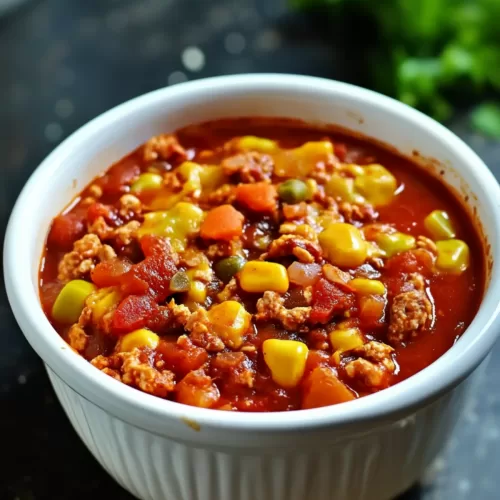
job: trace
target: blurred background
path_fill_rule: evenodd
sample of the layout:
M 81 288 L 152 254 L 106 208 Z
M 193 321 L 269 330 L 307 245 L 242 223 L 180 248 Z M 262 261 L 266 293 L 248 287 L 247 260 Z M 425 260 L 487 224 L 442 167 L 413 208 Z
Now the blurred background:
M 500 87 L 500 0 L 223 0 L 0 0 L 0 219 L 2 235 L 14 201 L 32 171 L 56 145 L 84 123 L 117 104 L 148 91 L 189 80 L 223 74 L 259 72 L 292 72 L 348 81 L 392 95 L 441 120 L 474 148 L 500 178 L 500 113 L 496 100 Z M 18 330 L 2 288 L 0 298 L 0 418 L 6 462 L 0 471 L 0 499 L 15 500 L 58 499 L 131 499 L 98 466 L 69 425 L 50 388 L 43 367 Z M 444 454 L 435 463 L 418 485 L 398 500 L 498 499 L 498 472 L 500 468 L 500 394 L 497 389 L 500 372 L 500 348 L 496 349 L 478 392 Z

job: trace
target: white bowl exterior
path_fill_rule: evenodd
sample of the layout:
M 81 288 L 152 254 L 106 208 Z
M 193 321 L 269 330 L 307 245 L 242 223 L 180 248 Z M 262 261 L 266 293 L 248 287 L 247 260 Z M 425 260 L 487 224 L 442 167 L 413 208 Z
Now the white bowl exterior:
M 446 443 L 476 382 L 480 377 L 481 367 L 468 379 L 430 405 L 376 430 L 355 435 L 332 429 L 308 447 L 289 450 L 278 450 L 262 441 L 257 452 L 254 448 L 214 446 L 195 446 L 157 435 L 132 425 L 114 416 L 82 397 L 48 368 L 49 377 L 66 414 L 82 440 L 103 468 L 124 488 L 141 500 L 357 500 L 390 500 L 410 487 L 421 478 L 426 468 Z
M 377 500 L 389 498 L 413 483 L 443 443 L 457 417 L 465 395 L 464 386 L 449 392 L 472 372 L 489 352 L 498 332 L 498 302 L 500 279 L 498 270 L 500 193 L 496 180 L 480 160 L 465 144 L 437 123 L 406 106 L 369 91 L 336 82 L 289 75 L 244 75 L 193 82 L 154 92 L 123 105 L 92 121 L 59 146 L 44 162 L 25 187 L 12 214 L 5 243 L 4 266 L 7 291 L 15 315 L 28 341 L 47 364 L 54 388 L 76 430 L 103 466 L 124 486 L 141 499 L 197 499 L 210 500 L 337 498 Z M 296 412 L 252 414 L 213 411 L 180 405 L 144 394 L 104 375 L 68 348 L 64 341 L 55 333 L 38 304 L 38 265 L 50 221 L 91 179 L 154 134 L 171 131 L 194 122 L 230 116 L 273 116 L 297 118 L 312 122 L 333 123 L 388 143 L 407 155 L 416 150 L 441 162 L 445 181 L 469 199 L 481 222 L 494 260 L 489 288 L 477 317 L 456 345 L 435 363 L 413 377 L 379 393 L 343 405 Z

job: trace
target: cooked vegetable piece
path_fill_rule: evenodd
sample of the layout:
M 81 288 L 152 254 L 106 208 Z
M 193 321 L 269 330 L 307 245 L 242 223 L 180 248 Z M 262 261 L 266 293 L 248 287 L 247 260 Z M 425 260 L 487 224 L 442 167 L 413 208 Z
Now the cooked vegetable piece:
M 440 210 L 433 210 L 424 220 L 424 224 L 426 229 L 434 240 L 443 240 L 455 238 L 456 234 L 448 214 L 444 211 Z
M 163 178 L 160 174 L 154 173 L 142 173 L 138 178 L 131 186 L 130 191 L 134 194 L 140 194 L 144 192 L 158 190 L 162 188 L 163 182 Z
M 278 190 L 278 194 L 281 200 L 286 203 L 293 204 L 298 203 L 305 200 L 308 196 L 308 189 L 306 185 L 303 181 L 296 179 L 290 179 L 280 184 Z
M 170 290 L 174 293 L 180 292 L 184 292 L 189 290 L 191 285 L 191 281 L 187 273 L 183 271 L 179 271 L 175 273 L 170 282 Z
M 325 230 L 321 232 L 318 238 L 321 246 L 328 260 L 333 264 L 342 267 L 356 267 L 364 263 L 367 257 L 368 253 L 367 245 L 360 231 L 355 226 L 345 223 L 331 223 Z
M 413 236 L 399 232 L 395 232 L 390 234 L 384 233 L 380 233 L 376 238 L 376 242 L 379 247 L 384 251 L 387 257 L 391 257 L 399 253 L 415 248 L 416 244 L 416 240 Z
M 304 343 L 292 340 L 268 339 L 264 341 L 262 348 L 264 359 L 271 373 L 272 378 L 274 382 L 283 387 L 288 388 L 296 387 L 301 380 L 304 374 L 308 353 L 308 348 Z
M 319 278 L 321 274 L 321 265 L 313 263 L 311 264 L 306 264 L 295 261 L 288 267 L 287 271 L 290 282 L 305 287 L 313 285 Z
M 227 180 L 227 178 L 222 167 L 218 165 L 204 165 L 199 172 L 199 176 L 201 184 L 201 188 L 205 191 L 209 192 L 214 190 L 218 188 L 224 184 Z
M 388 205 L 393 200 L 397 186 L 397 182 L 395 178 L 383 165 L 373 164 L 365 167 L 363 175 L 355 177 L 354 186 L 357 191 L 366 198 L 367 201 L 376 207 Z
M 276 263 L 261 261 L 249 261 L 244 266 L 239 276 L 240 286 L 244 291 L 254 293 L 262 293 L 266 291 L 274 291 L 280 293 L 284 293 L 288 290 L 289 282 L 287 271 L 283 265 Z
M 240 256 L 236 255 L 219 260 L 214 267 L 217 276 L 225 283 L 229 282 L 231 278 L 241 270 L 246 262 L 244 258 Z
M 231 300 L 215 305 L 209 310 L 208 315 L 214 333 L 220 337 L 226 345 L 234 349 L 238 349 L 243 343 L 244 335 L 250 327 L 251 315 L 247 312 L 241 303 Z
M 257 151 L 263 153 L 271 154 L 277 152 L 279 148 L 276 142 L 272 140 L 253 136 L 244 136 L 239 139 L 238 143 L 238 147 L 243 150 L 253 151 Z
M 201 223 L 203 218 L 203 211 L 197 206 L 193 204 L 185 202 L 179 202 L 169 210 L 165 211 L 156 211 L 145 214 L 143 223 L 138 232 L 139 237 L 148 234 L 152 234 L 169 238 L 169 240 L 174 250 L 181 251 L 185 249 L 189 238 L 199 232 Z
M 206 216 L 200 227 L 200 236 L 205 239 L 224 240 L 231 240 L 241 235 L 243 230 L 244 216 L 230 205 L 221 205 L 211 210 Z
M 247 208 L 256 212 L 271 212 L 275 210 L 277 194 L 276 188 L 271 184 L 263 182 L 252 184 L 240 184 L 236 189 L 236 199 Z
M 335 313 L 341 313 L 345 314 L 354 304 L 354 297 L 352 293 L 344 291 L 337 285 L 330 282 L 327 279 L 321 278 L 313 285 L 313 300 L 312 305 L 311 320 L 318 323 L 325 323 L 329 321 Z
M 321 366 L 314 369 L 305 381 L 303 393 L 302 408 L 307 409 L 320 407 L 342 403 L 355 399 L 355 394 L 349 390 L 347 386 L 339 379 L 336 373 L 331 367 Z
M 111 287 L 101 288 L 92 293 L 87 299 L 86 304 L 92 311 L 92 317 L 93 321 L 98 322 L 101 320 L 106 313 L 114 309 L 119 303 L 122 297 L 118 287 Z
M 362 195 L 356 192 L 354 182 L 354 178 L 341 176 L 341 174 L 333 173 L 325 187 L 326 193 L 336 199 L 352 203 L 363 203 L 364 199 Z
M 275 164 L 274 173 L 279 177 L 295 178 L 306 177 L 315 169 L 318 164 L 325 165 L 333 160 L 333 146 L 331 142 L 327 141 L 320 141 L 316 142 L 307 142 L 301 146 L 290 150 L 284 150 L 275 155 Z
M 52 316 L 55 321 L 65 324 L 71 324 L 77 322 L 84 307 L 86 299 L 97 289 L 93 284 L 83 280 L 71 280 L 61 290 L 54 303 L 52 310 Z
M 146 348 L 155 349 L 159 342 L 159 337 L 153 332 L 147 329 L 139 329 L 125 335 L 120 339 L 118 346 L 118 350 L 121 352 L 127 352 L 131 351 L 136 348 Z
M 349 286 L 357 292 L 363 295 L 383 295 L 386 293 L 386 289 L 384 285 L 381 281 L 373 279 L 355 278 L 349 282 Z
M 450 239 L 448 240 L 438 241 L 436 244 L 438 253 L 436 263 L 436 267 L 442 271 L 459 274 L 466 270 L 469 266 L 470 260 L 470 251 L 468 246 L 464 241 L 455 239 Z
M 348 351 L 364 344 L 363 336 L 360 329 L 356 327 L 349 327 L 341 323 L 329 335 L 331 345 L 335 351 Z
M 194 309 L 194 304 L 200 304 L 204 303 L 207 297 L 207 289 L 206 285 L 202 282 L 198 280 L 192 280 L 190 283 L 187 295 L 188 301 L 186 305 L 192 309 Z

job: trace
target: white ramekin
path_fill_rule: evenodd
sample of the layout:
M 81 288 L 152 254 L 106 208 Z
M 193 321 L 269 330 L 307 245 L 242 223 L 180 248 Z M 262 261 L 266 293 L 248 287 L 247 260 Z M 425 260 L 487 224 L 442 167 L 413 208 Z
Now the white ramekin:
M 78 434 L 105 469 L 126 489 L 141 499 L 198 500 L 364 500 L 389 499 L 412 485 L 444 444 L 464 404 L 474 371 L 485 358 L 499 334 L 500 190 L 495 178 L 473 151 L 447 129 L 417 111 L 384 96 L 346 84 L 303 76 L 262 74 L 231 76 L 196 81 L 155 91 L 117 107 L 94 120 L 65 140 L 37 169 L 24 188 L 11 215 L 4 246 L 4 271 L 9 300 L 24 335 L 46 364 L 54 389 Z M 96 175 L 153 135 L 209 119 L 239 116 L 271 116 L 299 118 L 310 122 L 334 123 L 391 145 L 404 154 L 431 157 L 428 168 L 440 169 L 443 179 L 465 198 L 480 224 L 487 243 L 489 269 L 487 290 L 477 316 L 457 344 L 436 362 L 410 379 L 379 393 L 343 405 L 303 411 L 268 414 L 250 414 L 215 411 L 184 406 L 147 395 L 106 376 L 68 348 L 46 319 L 40 306 L 37 289 L 39 263 L 50 220 Z

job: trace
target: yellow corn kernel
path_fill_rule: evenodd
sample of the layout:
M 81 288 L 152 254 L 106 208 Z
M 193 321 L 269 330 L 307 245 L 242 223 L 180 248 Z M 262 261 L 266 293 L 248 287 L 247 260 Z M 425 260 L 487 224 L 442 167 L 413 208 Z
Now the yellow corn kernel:
M 338 174 L 333 173 L 325 187 L 325 190 L 328 195 L 346 202 L 362 204 L 365 200 L 360 194 L 355 191 L 354 182 L 354 178 L 348 177 L 344 177 Z
M 212 191 L 218 188 L 226 182 L 227 178 L 222 167 L 217 165 L 207 165 L 202 167 L 199 172 L 199 176 L 201 184 L 202 189 L 208 192 Z
M 263 153 L 271 154 L 278 151 L 278 144 L 274 141 L 269 139 L 252 136 L 243 136 L 238 142 L 238 147 L 243 150 L 247 150 L 256 151 Z
M 356 267 L 361 265 L 365 262 L 368 252 L 367 244 L 358 228 L 350 224 L 344 223 L 332 223 L 323 231 L 318 236 L 319 242 L 328 260 L 333 264 L 342 267 Z
M 308 178 L 305 182 L 307 189 L 307 200 L 311 200 L 316 193 L 318 192 L 318 189 L 317 180 Z
M 92 310 L 92 317 L 95 322 L 97 322 L 101 320 L 105 313 L 114 308 L 120 301 L 121 295 L 117 287 L 109 287 L 103 288 L 97 290 L 88 297 L 85 304 Z
M 342 352 L 346 351 L 351 350 L 364 344 L 363 336 L 359 328 L 355 327 L 345 328 L 340 325 L 341 327 L 332 331 L 329 335 L 331 345 L 334 350 Z
M 72 280 L 65 285 L 59 293 L 53 305 L 52 312 L 52 316 L 55 321 L 66 324 L 72 324 L 77 322 L 84 307 L 87 297 L 95 291 L 96 289 L 95 285 L 83 280 Z
M 383 295 L 386 293 L 386 289 L 383 283 L 380 281 L 372 279 L 359 278 L 355 278 L 349 282 L 349 286 L 359 293 L 363 295 Z
M 161 189 L 163 184 L 163 178 L 160 174 L 154 173 L 142 173 L 138 178 L 131 186 L 130 191 L 134 194 L 139 194 L 146 191 L 152 191 Z
M 129 352 L 136 348 L 146 348 L 155 349 L 159 342 L 159 337 L 153 332 L 149 330 L 145 329 L 139 329 L 134 331 L 123 336 L 120 341 L 118 347 L 118 352 Z
M 265 362 L 271 373 L 272 378 L 275 383 L 285 388 L 292 388 L 297 386 L 303 376 L 308 355 L 308 347 L 302 342 L 292 340 L 272 339 L 268 339 L 263 342 L 262 349 Z
M 378 234 L 376 238 L 376 242 L 380 249 L 384 251 L 387 257 L 391 257 L 399 253 L 415 248 L 416 244 L 416 240 L 413 236 L 399 232 L 389 234 L 385 233 Z
M 468 245 L 464 241 L 456 239 L 445 240 L 436 242 L 437 252 L 436 266 L 438 269 L 446 272 L 458 274 L 464 271 L 468 268 L 470 261 L 470 253 Z
M 214 333 L 221 338 L 225 345 L 231 348 L 236 349 L 242 345 L 244 340 L 244 335 L 250 326 L 251 318 L 251 314 L 246 311 L 243 305 L 236 301 L 230 300 L 214 306 L 208 311 L 208 315 L 211 326 Z
M 192 280 L 190 284 L 190 288 L 187 292 L 187 297 L 188 301 L 191 301 L 197 303 L 204 303 L 207 297 L 207 292 L 206 285 L 202 282 L 198 280 Z
M 138 231 L 138 236 L 141 237 L 146 234 L 153 234 L 168 238 L 174 250 L 179 251 L 183 251 L 187 245 L 188 238 L 199 232 L 200 227 L 204 214 L 202 210 L 197 206 L 193 204 L 185 202 L 179 202 L 169 210 L 150 212 L 145 214 L 144 221 Z
M 383 165 L 374 164 L 364 167 L 364 173 L 356 178 L 354 182 L 355 189 L 365 197 L 368 202 L 375 206 L 381 206 L 388 205 L 393 200 L 395 192 L 397 188 L 397 183 L 396 179 Z
M 275 164 L 274 173 L 279 177 L 304 178 L 308 176 L 318 163 L 324 163 L 329 161 L 333 155 L 333 144 L 328 141 L 319 141 L 317 142 L 307 142 L 301 146 L 294 149 L 281 151 L 275 157 Z
M 450 219 L 448 215 L 445 211 L 439 210 L 433 210 L 424 220 L 424 226 L 431 236 L 435 241 L 448 239 L 455 238 L 456 234 Z
M 347 172 L 350 176 L 355 177 L 359 176 L 364 174 L 364 169 L 365 168 L 360 165 L 354 164 L 344 164 L 340 167 L 342 172 Z
M 261 261 L 248 261 L 241 270 L 239 278 L 241 287 L 244 291 L 254 293 L 262 293 L 266 291 L 274 291 L 280 293 L 284 293 L 288 290 L 289 284 L 288 275 L 286 269 L 283 265 L 276 263 Z

